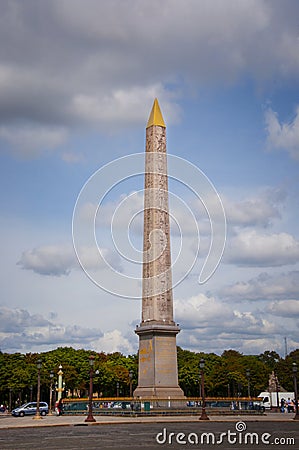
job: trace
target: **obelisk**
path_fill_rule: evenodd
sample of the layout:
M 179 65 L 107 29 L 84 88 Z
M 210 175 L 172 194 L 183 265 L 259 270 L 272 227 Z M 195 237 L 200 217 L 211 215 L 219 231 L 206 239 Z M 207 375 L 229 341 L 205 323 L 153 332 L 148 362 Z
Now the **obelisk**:
M 183 398 L 184 394 L 178 383 L 176 336 L 180 331 L 179 326 L 175 324 L 173 316 L 172 276 L 171 269 L 170 228 L 168 198 L 168 187 L 166 141 L 166 128 L 157 99 L 155 99 L 146 129 L 145 179 L 144 202 L 143 280 L 142 285 L 142 318 L 140 326 L 137 326 L 135 331 L 139 338 L 139 362 L 138 385 L 134 392 L 134 397 L 177 398 Z

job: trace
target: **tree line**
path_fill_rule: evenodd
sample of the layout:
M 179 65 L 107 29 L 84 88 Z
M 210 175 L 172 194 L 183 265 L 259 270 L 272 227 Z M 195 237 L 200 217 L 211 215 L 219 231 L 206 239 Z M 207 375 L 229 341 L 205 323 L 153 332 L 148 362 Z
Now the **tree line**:
M 55 384 L 60 365 L 62 365 L 64 388 L 64 396 L 74 397 L 78 396 L 83 397 L 88 395 L 89 379 L 89 356 L 94 355 L 94 392 L 103 397 L 129 396 L 131 381 L 133 389 L 137 386 L 138 378 L 138 354 L 124 355 L 118 352 L 107 354 L 103 352 L 98 353 L 93 351 L 81 349 L 77 350 L 71 347 L 60 347 L 56 349 L 41 353 L 12 354 L 0 352 L 0 403 L 13 405 L 35 400 L 37 387 L 37 360 L 42 359 L 41 378 L 41 400 L 48 401 L 51 380 L 55 391 Z M 256 396 L 262 391 L 268 389 L 269 376 L 273 371 L 277 378 L 279 389 L 283 388 L 289 391 L 293 391 L 293 375 L 292 366 L 294 362 L 299 366 L 299 349 L 295 350 L 282 359 L 275 351 L 267 351 L 258 355 L 246 355 L 234 350 L 225 350 L 220 356 L 213 353 L 197 353 L 178 347 L 177 351 L 179 384 L 187 397 L 200 397 L 200 360 L 204 358 L 205 390 L 207 396 L 227 397 L 232 396 L 247 396 L 249 388 L 251 396 Z M 50 378 L 50 371 L 54 372 L 54 379 Z

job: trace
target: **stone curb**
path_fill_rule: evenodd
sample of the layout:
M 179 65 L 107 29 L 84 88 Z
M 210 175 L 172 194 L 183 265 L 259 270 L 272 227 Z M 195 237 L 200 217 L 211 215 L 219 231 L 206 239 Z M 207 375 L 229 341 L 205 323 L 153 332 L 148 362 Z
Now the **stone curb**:
M 140 417 L 122 418 L 123 417 L 106 418 L 98 416 L 95 416 L 96 422 L 90 423 L 84 423 L 86 416 L 59 417 L 53 416 L 44 418 L 38 421 L 33 420 L 32 416 L 29 417 L 17 418 L 9 416 L 2 416 L 0 420 L 0 429 L 12 429 L 23 428 L 69 426 L 93 426 L 114 425 L 148 423 L 170 423 L 199 422 L 199 416 L 182 416 L 178 417 L 166 416 Z M 248 422 L 273 422 L 284 423 L 292 421 L 293 415 L 281 417 L 281 414 L 270 414 L 256 417 L 243 415 L 237 416 L 210 416 L 210 422 L 235 422 L 239 421 Z

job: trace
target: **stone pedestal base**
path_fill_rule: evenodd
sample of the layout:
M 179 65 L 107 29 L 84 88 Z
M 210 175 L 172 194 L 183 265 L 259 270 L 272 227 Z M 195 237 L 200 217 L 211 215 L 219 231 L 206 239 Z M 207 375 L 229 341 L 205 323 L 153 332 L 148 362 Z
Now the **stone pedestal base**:
M 184 394 L 178 383 L 177 359 L 176 336 L 180 330 L 178 326 L 174 324 L 166 324 L 155 321 L 143 323 L 134 331 L 139 337 L 139 362 L 138 385 L 134 392 L 134 397 L 145 398 L 151 397 L 164 399 L 173 398 L 184 399 Z
M 178 385 L 176 388 L 170 387 L 157 388 L 155 387 L 138 387 L 135 389 L 133 394 L 134 398 L 153 398 L 162 399 L 166 401 L 168 399 L 180 400 L 185 398 L 184 393 L 181 388 Z

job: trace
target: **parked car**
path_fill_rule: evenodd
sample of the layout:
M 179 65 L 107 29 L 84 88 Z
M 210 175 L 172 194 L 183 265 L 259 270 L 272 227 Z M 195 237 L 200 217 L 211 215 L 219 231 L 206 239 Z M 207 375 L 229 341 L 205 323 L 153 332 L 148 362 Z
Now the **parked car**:
M 117 402 L 112 402 L 111 404 L 111 408 L 126 409 L 130 409 L 130 402 L 119 401 Z
M 214 402 L 208 403 L 208 406 L 212 407 L 221 408 L 230 408 L 231 404 L 230 402 L 226 401 L 218 401 Z
M 21 406 L 14 409 L 11 413 L 12 415 L 18 417 L 22 417 L 25 415 L 35 415 L 37 410 L 37 403 L 35 402 L 32 402 L 21 405 Z M 49 413 L 48 404 L 45 402 L 40 402 L 39 407 L 40 413 L 43 417 L 44 416 Z

